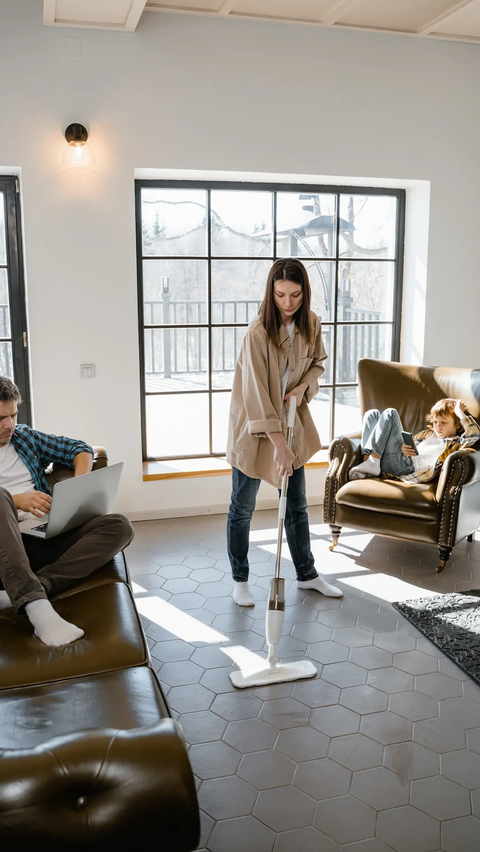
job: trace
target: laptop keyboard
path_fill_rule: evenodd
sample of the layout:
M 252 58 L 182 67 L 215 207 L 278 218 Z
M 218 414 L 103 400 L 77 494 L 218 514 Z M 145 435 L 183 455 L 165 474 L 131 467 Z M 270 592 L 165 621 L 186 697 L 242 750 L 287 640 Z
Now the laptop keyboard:
M 35 531 L 39 531 L 43 532 L 46 531 L 47 527 L 47 522 L 40 525 L 36 526 L 31 529 L 34 529 Z

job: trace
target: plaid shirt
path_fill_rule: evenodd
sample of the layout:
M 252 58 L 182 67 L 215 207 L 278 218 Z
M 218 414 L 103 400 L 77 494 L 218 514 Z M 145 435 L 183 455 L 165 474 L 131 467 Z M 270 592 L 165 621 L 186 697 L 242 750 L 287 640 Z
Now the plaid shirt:
M 26 466 L 33 480 L 36 490 L 51 494 L 44 472 L 45 468 L 52 462 L 59 462 L 73 468 L 73 460 L 77 454 L 85 452 L 93 454 L 93 448 L 82 441 L 37 431 L 24 424 L 19 424 L 15 429 L 11 439 L 11 443 Z
M 462 417 L 461 421 L 461 425 L 455 436 L 444 439 L 444 447 L 437 459 L 434 465 L 425 468 L 421 470 L 416 470 L 411 474 L 404 475 L 398 478 L 406 482 L 427 482 L 432 480 L 439 473 L 446 458 L 453 452 L 465 447 L 472 447 L 480 438 L 480 426 L 470 414 L 465 412 Z M 428 428 L 418 433 L 414 436 L 416 442 L 418 443 L 428 438 L 434 434 L 433 430 Z M 387 478 L 393 478 L 389 474 Z

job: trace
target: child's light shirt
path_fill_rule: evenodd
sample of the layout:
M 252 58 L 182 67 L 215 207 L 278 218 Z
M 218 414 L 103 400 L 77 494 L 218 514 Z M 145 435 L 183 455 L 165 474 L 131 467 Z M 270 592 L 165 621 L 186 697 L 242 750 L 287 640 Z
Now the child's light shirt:
M 417 444 L 418 456 L 411 457 L 415 471 L 424 471 L 430 468 L 434 472 L 436 463 L 440 455 L 443 451 L 445 447 L 445 439 L 440 438 L 434 434 Z
M 414 470 L 411 474 L 403 475 L 399 478 L 407 482 L 427 482 L 432 480 L 440 471 L 445 460 L 451 453 L 464 447 L 472 447 L 480 438 L 480 426 L 468 412 L 462 412 L 460 419 L 462 431 L 454 436 L 442 439 L 437 437 L 430 428 L 423 431 L 414 436 L 419 454 L 419 456 L 412 457 Z

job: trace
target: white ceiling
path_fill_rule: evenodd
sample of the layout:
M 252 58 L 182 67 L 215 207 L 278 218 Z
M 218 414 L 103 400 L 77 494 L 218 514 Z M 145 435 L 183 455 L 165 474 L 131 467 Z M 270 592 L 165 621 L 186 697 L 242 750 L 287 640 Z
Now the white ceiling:
M 480 43 L 480 0 L 170 0 L 166 3 L 159 0 L 43 0 L 43 24 L 49 26 L 75 27 L 134 32 L 145 11 L 200 15 L 221 18 L 284 22 L 302 25 L 394 33 L 414 37 Z

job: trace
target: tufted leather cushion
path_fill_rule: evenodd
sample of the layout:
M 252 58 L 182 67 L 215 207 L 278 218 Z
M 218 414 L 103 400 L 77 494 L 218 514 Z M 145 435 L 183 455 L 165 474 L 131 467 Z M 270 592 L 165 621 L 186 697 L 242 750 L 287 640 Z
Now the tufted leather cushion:
M 0 757 L 0 823 L 3 848 L 28 849 L 33 844 L 42 848 L 72 852 L 105 852 L 114 839 L 122 850 L 138 847 L 153 830 L 158 829 L 155 846 L 186 852 L 197 848 L 199 836 L 199 818 L 194 781 L 180 727 L 172 718 L 162 718 L 152 725 L 130 729 L 100 728 L 53 738 L 33 748 L 5 751 Z
M 438 517 L 438 505 L 435 499 L 435 486 L 431 484 L 422 484 L 398 482 L 391 480 L 378 478 L 370 478 L 361 480 L 354 480 L 343 485 L 336 494 L 337 505 L 367 510 L 377 513 L 410 516 L 417 520 L 421 518 L 436 521 Z
M 35 748 L 53 737 L 63 737 L 79 731 L 108 727 L 123 730 L 154 725 L 160 717 L 170 718 L 170 712 L 155 673 L 148 665 L 55 682 L 37 686 L 16 688 L 0 693 L 0 753 L 6 750 Z
M 85 629 L 85 636 L 73 643 L 56 648 L 44 645 L 33 633 L 27 617 L 16 616 L 11 608 L 0 611 L 0 689 L 30 684 L 34 685 L 65 678 L 72 678 L 132 666 L 142 665 L 149 661 L 149 655 L 142 628 L 130 588 L 125 583 L 109 583 L 55 600 L 55 609 L 66 620 Z

